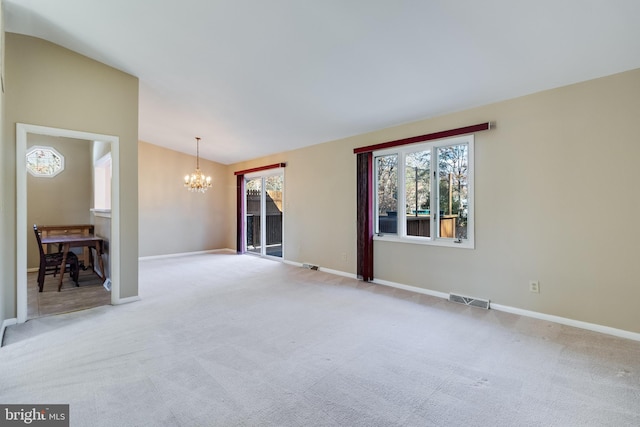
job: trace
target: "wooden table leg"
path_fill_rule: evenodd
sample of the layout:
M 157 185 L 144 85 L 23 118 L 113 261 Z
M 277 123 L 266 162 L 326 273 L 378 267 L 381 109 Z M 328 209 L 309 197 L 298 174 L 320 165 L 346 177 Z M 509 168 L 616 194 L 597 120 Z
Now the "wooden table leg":
M 68 251 L 70 250 L 70 245 L 69 243 L 65 243 L 63 249 L 63 256 L 60 271 L 60 277 L 59 281 L 58 292 L 60 292 L 63 284 L 63 281 L 64 273 L 66 269 L 66 263 Z

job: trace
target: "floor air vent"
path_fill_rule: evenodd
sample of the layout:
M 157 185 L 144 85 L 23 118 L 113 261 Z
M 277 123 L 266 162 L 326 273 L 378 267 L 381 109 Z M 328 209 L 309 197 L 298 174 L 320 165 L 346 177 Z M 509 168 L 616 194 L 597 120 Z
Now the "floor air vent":
M 469 306 L 473 306 L 485 309 L 490 309 L 490 304 L 489 300 L 485 300 L 477 298 L 470 297 L 449 293 L 449 301 L 463 304 Z
M 305 268 L 312 270 L 318 270 L 319 268 L 319 266 L 318 265 L 314 265 L 309 263 L 304 263 L 303 262 L 302 267 Z

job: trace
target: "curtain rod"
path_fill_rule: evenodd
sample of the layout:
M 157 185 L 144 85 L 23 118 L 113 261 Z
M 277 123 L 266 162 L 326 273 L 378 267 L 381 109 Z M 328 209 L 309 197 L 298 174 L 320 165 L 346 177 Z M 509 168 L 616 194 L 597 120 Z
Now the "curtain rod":
M 234 172 L 234 175 L 244 175 L 249 173 L 278 168 L 287 166 L 286 165 L 286 163 L 275 163 L 277 164 L 273 164 L 254 168 L 238 171 Z
M 353 149 L 355 154 L 370 152 L 383 149 L 415 143 L 467 134 L 480 131 L 489 130 L 493 126 L 491 122 L 488 122 L 479 124 L 453 129 L 417 136 L 381 143 Z

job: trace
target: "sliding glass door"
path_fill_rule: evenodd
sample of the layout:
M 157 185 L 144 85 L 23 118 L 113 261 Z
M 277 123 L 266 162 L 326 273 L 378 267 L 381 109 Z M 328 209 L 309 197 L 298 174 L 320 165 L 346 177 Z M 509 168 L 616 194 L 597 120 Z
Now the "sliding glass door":
M 262 256 L 283 257 L 283 190 L 284 178 L 282 170 L 278 168 L 277 172 L 259 175 L 245 175 L 245 224 L 246 247 L 247 253 L 254 253 Z
M 262 213 L 262 178 L 256 178 L 252 179 L 247 179 L 245 184 L 246 192 L 245 196 L 246 216 L 245 224 L 246 230 L 245 234 L 246 238 L 246 244 L 247 252 L 261 254 L 262 248 L 262 229 L 261 225 Z

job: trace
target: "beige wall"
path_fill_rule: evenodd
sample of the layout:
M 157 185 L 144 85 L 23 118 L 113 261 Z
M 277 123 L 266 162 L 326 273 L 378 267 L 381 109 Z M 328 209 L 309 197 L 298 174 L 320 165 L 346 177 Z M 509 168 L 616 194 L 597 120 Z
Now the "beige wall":
M 235 184 L 235 171 L 282 162 L 288 163 L 284 169 L 284 259 L 300 262 L 309 262 L 331 269 L 348 272 L 355 272 L 355 252 L 356 248 L 355 233 L 355 158 L 349 145 L 341 142 L 331 142 L 255 160 L 231 165 L 227 175 L 229 182 Z M 235 249 L 236 243 L 235 219 L 236 205 L 235 191 L 227 201 L 231 215 L 232 226 L 227 234 L 227 244 Z M 342 254 L 347 254 L 347 260 L 342 259 Z
M 633 215 L 640 210 L 640 200 L 636 195 L 637 163 L 640 158 L 640 69 L 625 73 L 456 113 L 230 166 L 227 181 L 234 182 L 233 171 L 278 162 L 287 162 L 285 177 L 285 258 L 296 262 L 311 262 L 327 268 L 355 273 L 356 214 L 355 210 L 356 160 L 352 148 L 494 120 L 498 128 L 475 134 L 476 246 L 474 250 L 415 245 L 376 241 L 374 245 L 375 278 L 447 293 L 452 291 L 489 299 L 495 303 L 640 333 L 640 312 L 637 308 L 640 292 L 636 243 L 640 238 L 640 224 Z M 529 293 L 528 280 L 540 280 L 540 294 Z M 227 237 L 227 247 L 235 244 L 235 225 L 232 221 Z M 228 210 L 235 213 L 235 197 L 231 193 L 227 201 Z
M 120 298 L 137 296 L 138 270 L 137 136 L 138 124 L 138 79 L 132 76 L 43 40 L 21 35 L 6 33 L 5 121 L 1 149 L 3 166 L 2 201 L 3 207 L 2 238 L 2 271 L 0 288 L 5 309 L 4 318 L 16 317 L 16 260 L 15 256 L 16 234 L 25 230 L 15 230 L 15 160 L 16 122 L 109 135 L 119 136 L 120 145 L 119 155 L 120 171 L 120 232 L 121 252 L 119 256 L 120 279 Z
M 9 185 L 10 173 L 14 160 L 8 157 L 4 138 L 0 145 L 0 340 L 2 336 L 2 328 L 4 321 L 15 317 L 15 292 L 12 288 L 11 279 L 15 277 L 15 272 L 11 273 L 12 269 L 11 258 L 11 245 L 7 243 L 12 239 L 13 234 L 11 226 L 13 217 L 10 211 L 11 204 L 10 200 L 14 193 Z M 5 49 L 3 1 L 0 0 L 0 85 L 4 84 Z M 0 90 L 0 133 L 5 136 L 5 97 L 4 90 Z
M 39 264 L 39 254 L 36 240 L 31 227 L 34 223 L 38 225 L 89 224 L 92 193 L 91 181 L 92 177 L 92 165 L 89 141 L 67 138 L 60 138 L 33 134 L 28 136 L 27 150 L 33 146 L 51 146 L 64 156 L 65 162 L 64 171 L 53 177 L 37 177 L 27 174 L 27 223 L 29 227 L 27 231 L 27 268 L 37 268 Z
M 226 177 L 227 167 L 217 163 L 200 159 L 200 169 L 212 178 L 213 186 L 205 193 L 192 193 L 183 188 L 184 176 L 195 170 L 196 160 L 194 156 L 163 148 L 144 142 L 139 142 L 139 226 L 140 240 L 139 251 L 141 257 L 209 250 L 235 246 L 228 246 L 225 239 L 229 225 L 226 201 L 229 190 Z M 195 138 L 192 146 L 195 153 Z
M 640 146 L 637 142 L 640 127 L 640 70 L 574 85 L 444 116 L 228 166 L 203 161 L 202 169 L 214 176 L 214 188 L 204 195 L 187 193 L 181 186 L 181 177 L 194 168 L 193 157 L 137 141 L 137 79 L 41 40 L 7 34 L 6 124 L 0 158 L 2 165 L 2 250 L 1 318 L 15 317 L 15 229 L 15 126 L 19 122 L 116 135 L 121 139 L 122 251 L 122 298 L 137 294 L 138 202 L 140 207 L 140 256 L 235 247 L 235 170 L 285 161 L 285 260 L 310 262 L 332 269 L 355 274 L 355 147 L 493 120 L 498 128 L 476 134 L 476 249 L 472 250 L 401 244 L 375 241 L 375 278 L 443 292 L 452 291 L 490 299 L 496 303 L 640 333 L 640 315 L 635 302 L 640 298 L 639 271 L 634 242 L 640 238 L 640 227 L 632 215 L 640 208 L 634 189 Z M 541 294 L 529 293 L 528 280 L 540 280 Z M 140 150 L 140 198 L 138 194 L 138 145 Z

